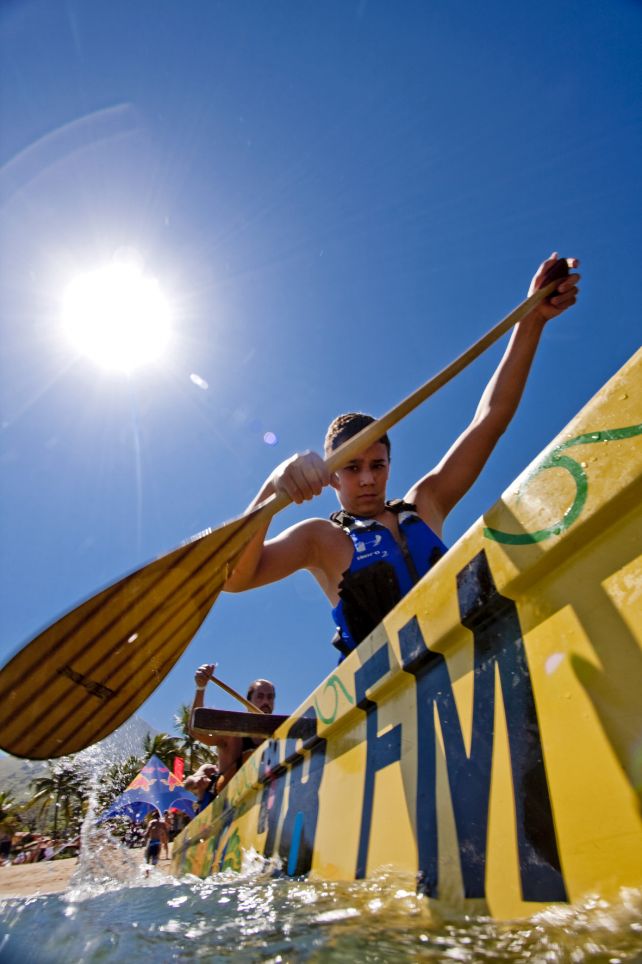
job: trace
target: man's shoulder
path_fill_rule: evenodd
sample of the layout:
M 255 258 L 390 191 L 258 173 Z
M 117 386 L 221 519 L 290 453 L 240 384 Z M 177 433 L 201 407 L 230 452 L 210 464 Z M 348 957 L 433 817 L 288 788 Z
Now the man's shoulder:
M 313 517 L 312 518 L 305 520 L 303 524 L 307 525 L 312 530 L 316 532 L 325 533 L 332 531 L 336 531 L 336 526 L 329 518 Z
M 330 519 L 319 517 L 311 517 L 294 524 L 291 528 L 294 530 L 299 530 L 309 531 L 318 529 L 322 530 L 327 527 L 334 528 L 333 524 Z
M 331 538 L 336 532 L 340 531 L 336 525 L 328 519 L 317 517 L 312 517 L 296 523 L 285 531 L 278 539 L 285 537 L 290 541 L 297 541 L 310 543 L 318 543 L 326 541 Z
M 309 538 L 319 544 L 342 542 L 345 538 L 342 528 L 334 522 L 327 518 L 322 518 L 316 517 L 307 520 L 302 524 L 306 526 L 306 533 Z

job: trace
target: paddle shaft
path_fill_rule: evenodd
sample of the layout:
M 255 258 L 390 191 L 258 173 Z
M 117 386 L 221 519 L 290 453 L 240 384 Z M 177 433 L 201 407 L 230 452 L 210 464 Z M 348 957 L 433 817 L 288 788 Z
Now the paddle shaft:
M 325 465 L 330 473 L 337 471 L 376 442 L 391 428 L 455 377 L 527 315 L 539 304 L 554 293 L 560 280 L 568 275 L 568 266 L 565 259 L 559 259 L 549 270 L 547 278 L 555 279 L 536 291 L 463 353 L 438 373 L 397 404 L 388 412 L 367 426 L 340 446 L 325 459 Z M 293 501 L 283 492 L 269 497 L 257 508 L 262 521 L 266 522 Z
M 261 714 L 262 711 L 230 686 L 212 674 L 207 678 L 214 683 L 244 706 L 251 712 L 257 714 Z

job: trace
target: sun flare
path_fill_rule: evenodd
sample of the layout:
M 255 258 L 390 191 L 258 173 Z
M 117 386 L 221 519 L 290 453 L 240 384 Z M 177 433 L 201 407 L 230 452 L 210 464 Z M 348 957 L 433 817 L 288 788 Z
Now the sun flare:
M 156 279 L 145 275 L 139 266 L 134 264 L 113 264 L 82 275 L 73 280 L 66 289 L 63 302 L 63 322 L 66 333 L 77 350 L 106 368 L 129 372 L 160 357 L 168 344 L 170 329 L 170 313 L 168 304 Z

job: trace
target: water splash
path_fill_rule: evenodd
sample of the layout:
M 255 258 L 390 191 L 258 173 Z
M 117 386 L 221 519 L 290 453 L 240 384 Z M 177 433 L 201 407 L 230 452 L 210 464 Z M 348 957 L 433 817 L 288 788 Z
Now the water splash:
M 634 961 L 642 952 L 642 892 L 627 891 L 617 907 L 592 898 L 577 906 L 553 909 L 524 922 L 500 923 L 481 917 L 449 915 L 433 908 L 415 894 L 413 883 L 388 871 L 373 880 L 348 883 L 265 878 L 247 873 L 217 875 L 209 879 L 156 877 L 145 881 L 135 878 L 116 887 L 106 884 L 79 897 L 73 889 L 67 895 L 0 903 L 0 922 L 5 937 L 0 952 L 1 960 L 55 964 L 76 960 L 90 962 L 194 960 L 320 962 L 458 961 L 469 962 L 595 962 Z
M 642 953 L 642 891 L 624 890 L 617 905 L 592 897 L 574 906 L 556 906 L 525 921 L 502 923 L 485 917 L 458 914 L 447 907 L 431 904 L 416 894 L 414 878 L 387 868 L 370 880 L 350 883 L 274 877 L 279 862 L 267 860 L 253 850 L 244 853 L 241 873 L 227 871 L 204 880 L 189 875 L 176 879 L 153 867 L 147 877 L 139 858 L 88 817 L 83 828 L 83 855 L 68 891 L 63 895 L 0 902 L 0 961 L 27 964 L 64 964 L 68 962 L 179 961 L 381 962 L 450 961 L 471 962 L 572 962 L 598 964 L 633 961 Z

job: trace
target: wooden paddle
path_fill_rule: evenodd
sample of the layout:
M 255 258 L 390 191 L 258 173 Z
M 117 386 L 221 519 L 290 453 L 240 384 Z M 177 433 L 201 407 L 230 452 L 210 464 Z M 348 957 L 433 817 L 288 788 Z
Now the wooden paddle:
M 178 548 L 117 581 L 60 618 L 21 649 L 0 672 L 0 735 L 2 749 L 16 756 L 33 759 L 47 759 L 75 753 L 108 736 L 138 709 L 168 674 L 202 624 L 244 548 L 261 527 L 290 502 L 286 496 L 278 495 L 214 530 L 206 530 Z M 560 259 L 550 270 L 544 285 L 463 354 L 383 416 L 338 448 L 326 461 L 330 473 L 342 467 L 453 378 L 556 289 L 556 282 L 569 274 L 566 261 Z
M 218 678 L 214 674 L 210 674 L 208 678 L 212 682 L 214 683 L 248 709 L 252 713 L 262 715 L 262 711 L 230 686 Z

